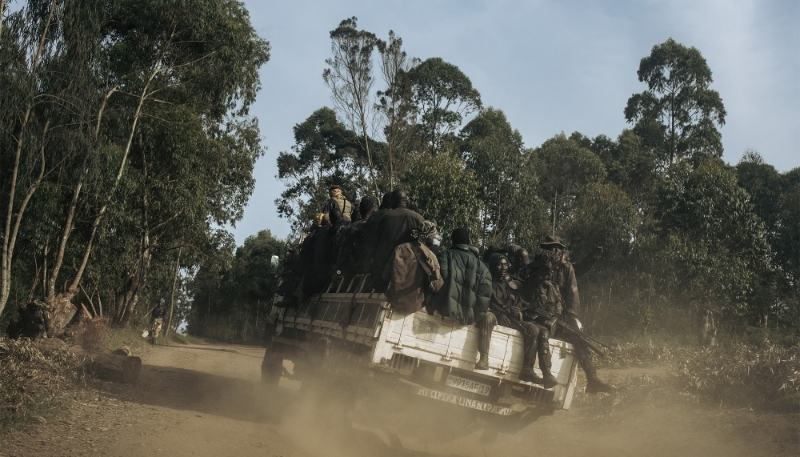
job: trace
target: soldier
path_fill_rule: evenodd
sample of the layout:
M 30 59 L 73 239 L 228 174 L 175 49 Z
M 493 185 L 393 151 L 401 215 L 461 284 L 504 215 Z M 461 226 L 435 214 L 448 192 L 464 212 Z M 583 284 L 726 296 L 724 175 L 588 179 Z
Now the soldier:
M 372 214 L 363 227 L 364 237 L 362 252 L 362 256 L 360 273 L 369 273 L 371 267 L 377 241 L 377 229 L 380 221 L 391 209 L 391 193 L 388 192 L 383 195 L 381 203 L 377 211 Z
M 351 214 L 353 211 L 353 207 L 351 202 L 347 200 L 343 193 L 340 185 L 335 184 L 329 187 L 329 193 L 330 199 L 328 200 L 323 208 L 323 213 L 329 214 L 334 205 L 338 207 L 342 214 L 342 219 L 346 222 L 351 222 Z
M 507 274 L 509 266 L 506 256 L 500 253 L 495 253 L 489 259 L 489 268 L 492 278 L 492 294 L 490 302 L 490 309 L 487 313 L 486 328 L 486 338 L 490 340 L 494 325 L 498 324 L 518 330 L 524 335 L 524 347 L 523 366 L 519 375 L 519 379 L 537 384 L 543 384 L 545 388 L 551 388 L 559 384 L 551 372 L 551 354 L 549 344 L 549 330 L 545 327 L 532 322 L 524 322 L 521 307 L 521 301 L 516 283 L 510 280 Z M 539 366 L 543 376 L 538 376 L 533 369 L 538 350 Z M 475 369 L 488 369 L 482 367 Z
M 421 215 L 407 208 L 407 193 L 401 189 L 397 189 L 391 194 L 392 204 L 392 210 L 385 214 L 378 223 L 375 249 L 371 267 L 372 281 L 372 287 L 378 292 L 383 292 L 389 283 L 383 277 L 383 271 L 395 248 L 399 245 L 412 240 L 411 232 L 422 228 L 424 219 Z
M 337 236 L 335 241 L 339 252 L 336 266 L 336 270 L 346 278 L 350 278 L 363 269 L 361 264 L 363 257 L 364 241 L 365 233 L 364 229 L 374 212 L 374 201 L 369 197 L 363 197 L 360 202 L 358 210 L 362 218 L 350 224 L 350 226 L 342 230 Z
M 452 247 L 438 255 L 441 274 L 444 284 L 437 294 L 432 297 L 428 307 L 428 313 L 438 311 L 442 316 L 452 318 L 463 325 L 476 324 L 480 330 L 479 345 L 478 351 L 480 356 L 474 369 L 483 370 L 488 369 L 488 354 L 492 328 L 496 321 L 491 313 L 487 313 L 492 292 L 492 279 L 487 267 L 480 259 L 476 248 L 470 246 L 469 231 L 465 228 L 457 228 L 451 235 Z
M 562 315 L 563 319 L 572 326 L 578 328 L 577 321 L 580 310 L 580 304 L 577 281 L 576 268 L 568 261 L 568 254 L 563 244 L 556 237 L 546 236 L 544 241 L 540 245 L 542 251 L 533 262 L 523 269 L 523 276 L 527 277 L 522 295 L 526 301 L 530 301 L 531 305 L 544 307 L 549 312 Z M 598 378 L 590 350 L 583 340 L 567 332 L 559 332 L 558 337 L 573 344 L 579 362 L 587 377 L 586 393 L 606 392 L 613 391 L 613 387 L 603 382 Z
M 151 314 L 150 328 L 151 330 L 150 337 L 151 335 L 151 345 L 158 345 L 158 339 L 162 330 L 163 322 L 165 315 L 166 317 L 165 303 L 165 299 L 161 297 L 157 305 L 153 310 Z

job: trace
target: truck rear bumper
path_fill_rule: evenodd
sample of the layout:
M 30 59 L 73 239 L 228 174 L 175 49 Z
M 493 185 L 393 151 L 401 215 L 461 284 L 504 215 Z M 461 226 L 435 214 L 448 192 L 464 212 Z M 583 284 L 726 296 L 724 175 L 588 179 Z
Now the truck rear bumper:
M 424 386 L 404 379 L 400 379 L 400 384 L 407 392 L 430 399 L 463 407 L 486 412 L 502 416 L 511 416 L 526 410 L 528 408 L 522 404 L 504 405 L 499 405 L 470 398 L 429 388 Z

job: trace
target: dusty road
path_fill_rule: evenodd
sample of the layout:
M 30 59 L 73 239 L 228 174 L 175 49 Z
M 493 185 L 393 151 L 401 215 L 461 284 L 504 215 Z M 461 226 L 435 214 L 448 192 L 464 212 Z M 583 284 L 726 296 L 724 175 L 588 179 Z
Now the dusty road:
M 298 405 L 299 395 L 292 390 L 264 391 L 259 382 L 263 348 L 228 345 L 160 346 L 142 355 L 144 364 L 138 383 L 130 386 L 96 381 L 96 392 L 83 401 L 75 402 L 69 413 L 52 421 L 0 437 L 0 456 L 72 456 L 95 455 L 120 456 L 258 456 L 267 457 L 338 456 L 415 456 L 428 454 L 387 447 L 372 435 L 342 427 L 319 426 L 308 423 L 307 417 L 314 414 L 313 405 Z M 600 420 L 593 417 L 588 407 L 558 413 L 535 423 L 514 436 L 501 435 L 494 443 L 482 444 L 476 433 L 456 442 L 428 447 L 429 451 L 446 454 L 488 456 L 528 456 L 536 454 L 551 456 L 755 456 L 800 455 L 800 427 L 798 415 L 759 414 L 745 409 L 713 408 L 685 403 L 655 404 L 646 400 L 625 408 L 623 412 Z M 626 377 L 647 374 L 647 370 L 607 370 L 602 375 L 617 381 Z

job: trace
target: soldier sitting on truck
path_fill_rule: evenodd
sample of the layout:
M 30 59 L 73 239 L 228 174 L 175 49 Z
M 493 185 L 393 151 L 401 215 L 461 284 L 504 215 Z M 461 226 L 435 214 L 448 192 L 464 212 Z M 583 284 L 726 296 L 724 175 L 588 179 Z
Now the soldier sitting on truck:
M 549 343 L 549 330 L 545 327 L 533 322 L 523 322 L 522 308 L 517 286 L 515 281 L 510 280 L 507 274 L 509 264 L 504 254 L 496 253 L 489 258 L 489 268 L 492 278 L 492 294 L 490 302 L 490 309 L 487 313 L 488 338 L 490 341 L 493 327 L 497 324 L 518 330 L 523 334 L 524 342 L 523 366 L 519 375 L 519 379 L 537 384 L 543 384 L 545 388 L 551 388 L 559 384 L 551 372 L 551 355 Z M 543 376 L 538 376 L 533 369 L 538 350 L 539 366 Z
M 386 213 L 379 222 L 377 228 L 377 234 L 374 254 L 371 267 L 372 287 L 378 292 L 384 292 L 389 282 L 383 278 L 383 271 L 395 248 L 399 245 L 412 240 L 411 234 L 412 230 L 418 230 L 422 228 L 424 219 L 421 215 L 407 208 L 408 197 L 406 191 L 401 189 L 397 189 L 392 192 L 391 199 L 392 210 Z
M 372 262 L 377 241 L 377 229 L 380 221 L 391 209 L 391 192 L 388 192 L 383 195 L 380 206 L 377 211 L 373 212 L 363 227 L 364 233 L 364 238 L 362 248 L 361 268 L 358 273 L 369 273 L 371 268 Z
M 432 295 L 439 291 L 443 284 L 438 258 L 425 244 L 429 238 L 436 235 L 437 231 L 435 223 L 426 220 L 421 229 L 412 231 L 412 241 L 398 245 L 384 271 L 384 279 L 389 282 L 385 294 L 394 309 L 402 313 L 413 313 L 422 308 Z
M 358 206 L 358 212 L 362 218 L 340 231 L 335 240 L 339 254 L 336 260 L 336 272 L 348 279 L 362 270 L 361 261 L 363 257 L 364 241 L 364 226 L 368 223 L 370 218 L 375 209 L 375 204 L 370 197 L 363 197 Z
M 488 370 L 488 356 L 492 325 L 487 313 L 492 290 L 491 274 L 485 264 L 481 261 L 476 248 L 470 246 L 469 231 L 465 228 L 457 228 L 451 235 L 452 247 L 438 255 L 441 274 L 444 284 L 437 294 L 433 296 L 428 307 L 429 314 L 437 311 L 444 317 L 449 317 L 464 325 L 476 324 L 480 330 L 478 351 L 480 355 L 475 370 Z
M 526 269 L 527 277 L 523 294 L 526 300 L 530 300 L 531 306 L 540 306 L 546 308 L 549 313 L 562 315 L 565 322 L 572 327 L 579 328 L 577 319 L 580 307 L 576 270 L 568 259 L 568 253 L 557 237 L 546 236 L 544 241 L 540 245 L 542 251 Z M 573 344 L 580 365 L 587 377 L 586 393 L 606 392 L 613 391 L 613 387 L 601 381 L 598 376 L 592 359 L 592 355 L 584 340 L 568 332 L 558 332 L 558 338 Z M 595 251 L 602 250 L 599 246 Z M 593 258 L 591 264 L 595 263 Z M 594 258 L 598 257 L 593 253 Z

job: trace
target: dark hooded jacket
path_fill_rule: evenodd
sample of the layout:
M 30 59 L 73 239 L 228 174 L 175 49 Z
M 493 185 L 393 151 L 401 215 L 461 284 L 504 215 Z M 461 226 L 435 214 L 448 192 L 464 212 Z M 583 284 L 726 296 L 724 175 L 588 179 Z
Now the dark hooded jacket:
M 479 317 L 487 312 L 492 292 L 492 278 L 487 266 L 480 259 L 476 251 L 467 244 L 457 244 L 449 249 L 438 254 L 441 273 L 444 284 L 437 294 L 432 298 L 428 312 L 437 311 L 443 316 L 452 318 L 464 325 L 472 324 Z

